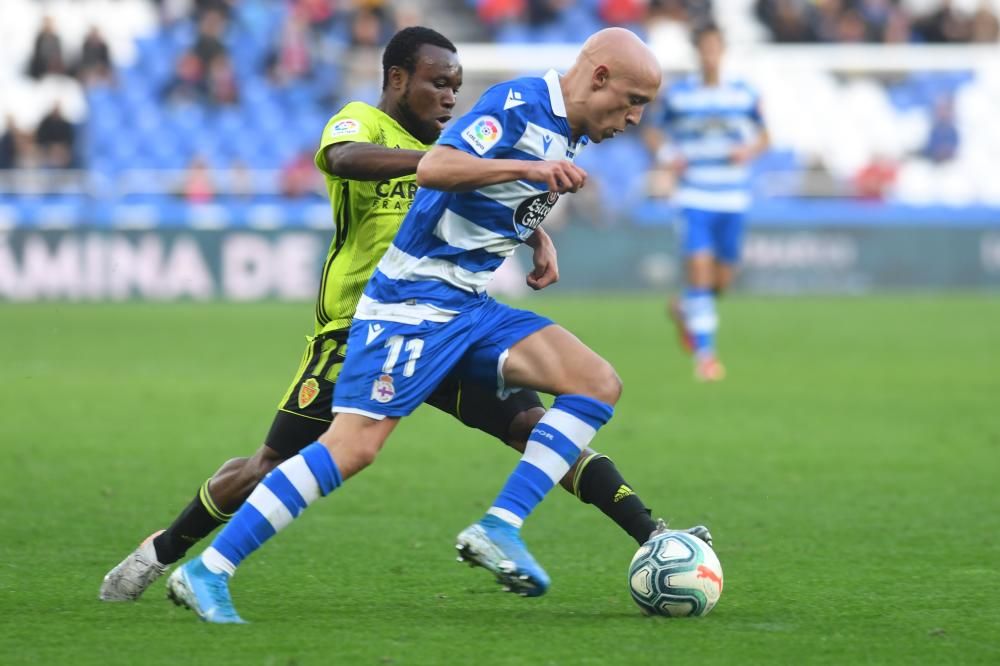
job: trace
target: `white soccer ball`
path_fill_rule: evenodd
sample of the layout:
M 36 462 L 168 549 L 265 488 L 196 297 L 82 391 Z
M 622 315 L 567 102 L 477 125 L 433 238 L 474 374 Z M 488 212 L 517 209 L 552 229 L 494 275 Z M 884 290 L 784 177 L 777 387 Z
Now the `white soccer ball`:
M 700 616 L 708 614 L 719 600 L 723 587 L 723 572 L 718 558 L 712 548 L 700 539 L 684 532 L 670 531 L 653 537 L 638 549 L 631 562 L 629 570 L 629 587 L 633 598 L 644 614 L 673 617 Z

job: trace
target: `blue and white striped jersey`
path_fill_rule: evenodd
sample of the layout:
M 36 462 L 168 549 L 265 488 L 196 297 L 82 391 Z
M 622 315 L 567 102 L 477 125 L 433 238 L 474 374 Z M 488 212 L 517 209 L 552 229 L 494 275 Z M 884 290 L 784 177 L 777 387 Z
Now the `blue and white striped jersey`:
M 699 73 L 678 80 L 667 90 L 664 122 L 675 147 L 688 162 L 688 167 L 681 176 L 674 202 L 680 206 L 714 211 L 739 212 L 749 207 L 751 200 L 748 165 L 730 163 L 730 155 L 734 149 L 753 140 L 760 131 L 763 125 L 759 110 L 759 97 L 748 85 L 740 81 L 723 81 L 717 86 L 705 86 Z
M 362 295 L 355 317 L 418 324 L 424 321 L 442 322 L 486 299 L 485 288 L 497 267 L 540 225 L 560 195 L 548 192 L 545 183 L 517 181 L 484 187 L 471 192 L 451 193 L 424 188 L 419 189 L 408 213 Z M 557 73 L 551 70 L 543 77 L 524 77 L 496 85 L 485 92 L 472 109 L 443 134 L 438 143 L 484 158 L 535 160 L 572 160 L 586 141 L 573 142 Z

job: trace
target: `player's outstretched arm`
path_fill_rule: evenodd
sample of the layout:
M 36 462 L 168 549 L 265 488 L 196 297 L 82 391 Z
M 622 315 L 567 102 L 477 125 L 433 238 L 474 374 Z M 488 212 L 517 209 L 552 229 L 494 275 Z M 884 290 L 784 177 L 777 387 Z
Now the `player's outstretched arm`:
M 480 158 L 447 146 L 439 145 L 431 149 L 420 162 L 417 169 L 417 184 L 422 187 L 450 192 L 464 192 L 495 184 L 519 180 L 546 183 L 549 191 L 561 193 L 575 192 L 585 184 L 587 175 L 584 170 L 567 161 L 535 161 L 512 159 L 498 159 Z
M 375 144 L 360 141 L 338 143 L 328 146 L 323 153 L 326 163 L 326 170 L 331 174 L 347 180 L 364 181 L 374 181 L 391 179 L 414 174 L 421 159 L 424 155 L 423 151 L 393 148 L 389 148 Z

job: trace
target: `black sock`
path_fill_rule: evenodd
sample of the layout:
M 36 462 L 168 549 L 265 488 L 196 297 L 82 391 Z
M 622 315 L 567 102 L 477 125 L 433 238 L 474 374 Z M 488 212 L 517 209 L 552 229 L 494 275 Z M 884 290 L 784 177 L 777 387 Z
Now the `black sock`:
M 194 498 L 167 529 L 155 538 L 153 542 L 158 561 L 162 564 L 170 564 L 182 558 L 190 547 L 208 535 L 219 526 L 228 522 L 232 515 L 223 513 L 215 504 L 208 491 L 209 480 L 203 484 Z
M 656 525 L 651 516 L 651 512 L 623 478 L 612 461 L 602 454 L 593 454 L 581 462 L 574 479 L 574 489 L 578 498 L 585 503 L 593 504 L 608 516 L 641 545 L 646 542 Z

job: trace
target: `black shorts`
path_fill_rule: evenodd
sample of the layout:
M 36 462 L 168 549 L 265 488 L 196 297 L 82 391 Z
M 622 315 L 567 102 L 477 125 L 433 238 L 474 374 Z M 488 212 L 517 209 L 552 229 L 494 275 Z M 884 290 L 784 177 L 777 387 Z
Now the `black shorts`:
M 326 431 L 333 419 L 332 406 L 336 380 L 345 359 L 343 354 L 349 331 L 345 329 L 310 337 L 298 369 L 288 390 L 278 405 L 278 411 L 264 443 L 286 459 L 316 440 Z M 538 394 L 529 390 L 521 390 L 502 400 L 496 395 L 496 388 L 447 377 L 425 402 L 459 419 L 462 423 L 491 435 L 505 443 L 509 440 L 511 423 L 518 414 L 535 407 L 543 407 Z

